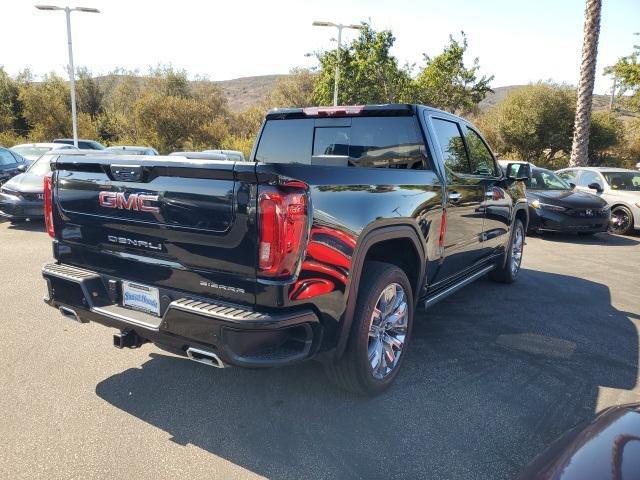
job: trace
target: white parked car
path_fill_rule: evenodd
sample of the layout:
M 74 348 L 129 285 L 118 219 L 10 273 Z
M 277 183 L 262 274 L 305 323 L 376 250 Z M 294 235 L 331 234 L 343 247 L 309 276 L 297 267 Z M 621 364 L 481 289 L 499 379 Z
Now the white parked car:
M 44 154 L 53 150 L 78 150 L 72 145 L 57 143 L 30 143 L 26 144 L 20 144 L 10 148 L 31 162 L 35 161 Z
M 618 234 L 629 234 L 633 229 L 640 230 L 640 172 L 635 170 L 606 167 L 580 167 L 559 170 L 555 173 L 565 180 L 575 185 L 577 189 L 583 190 L 597 195 L 607 201 L 611 208 L 611 215 L 610 232 Z
M 213 153 L 222 154 L 226 156 L 228 160 L 233 161 L 245 161 L 244 155 L 241 151 L 227 150 L 206 150 L 202 152 L 205 153 Z

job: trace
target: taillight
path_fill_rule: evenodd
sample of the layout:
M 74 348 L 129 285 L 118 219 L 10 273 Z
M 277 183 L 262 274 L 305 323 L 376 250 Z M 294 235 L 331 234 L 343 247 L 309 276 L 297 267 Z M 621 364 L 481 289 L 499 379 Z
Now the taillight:
M 52 196 L 52 175 L 50 174 L 44 177 L 43 187 L 44 199 L 44 214 L 46 227 L 48 235 L 53 238 L 55 237 L 55 231 L 53 221 L 53 216 L 52 205 L 53 201 Z
M 258 199 L 258 214 L 259 246 L 258 251 L 260 276 L 279 277 L 292 275 L 301 256 L 307 223 L 307 204 L 305 192 L 295 191 L 288 192 L 273 189 L 260 192 Z

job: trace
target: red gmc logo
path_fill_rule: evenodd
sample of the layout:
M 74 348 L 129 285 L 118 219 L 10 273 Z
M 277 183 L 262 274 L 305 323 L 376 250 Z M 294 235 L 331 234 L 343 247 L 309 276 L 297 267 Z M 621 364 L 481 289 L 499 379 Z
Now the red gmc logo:
M 132 193 L 127 196 L 124 192 L 119 192 L 101 191 L 99 194 L 99 202 L 100 206 L 107 208 L 130 210 L 145 212 L 159 212 L 159 208 L 153 205 L 149 205 L 150 202 L 158 202 L 158 196 L 138 193 Z

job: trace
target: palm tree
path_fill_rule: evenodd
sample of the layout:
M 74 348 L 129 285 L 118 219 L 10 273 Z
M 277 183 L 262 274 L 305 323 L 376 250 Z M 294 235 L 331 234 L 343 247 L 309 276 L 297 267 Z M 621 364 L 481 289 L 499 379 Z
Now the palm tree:
M 601 12 L 601 0 L 586 0 L 583 47 L 577 101 L 572 149 L 570 162 L 570 166 L 583 166 L 588 164 L 588 150 L 591 119 L 593 89 L 595 80 L 596 64 Z

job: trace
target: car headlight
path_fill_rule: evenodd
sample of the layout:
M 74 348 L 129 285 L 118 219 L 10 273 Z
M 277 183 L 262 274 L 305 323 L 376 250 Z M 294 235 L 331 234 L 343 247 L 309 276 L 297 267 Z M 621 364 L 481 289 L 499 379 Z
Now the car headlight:
M 536 199 L 530 202 L 531 207 L 535 209 L 541 209 L 551 211 L 559 212 L 563 212 L 567 210 L 567 208 L 560 206 L 543 203 Z

